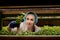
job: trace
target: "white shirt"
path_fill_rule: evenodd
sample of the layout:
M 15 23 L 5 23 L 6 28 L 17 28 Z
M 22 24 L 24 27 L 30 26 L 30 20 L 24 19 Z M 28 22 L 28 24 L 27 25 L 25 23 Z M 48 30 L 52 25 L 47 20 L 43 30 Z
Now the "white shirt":
M 20 30 L 23 32 L 27 31 L 27 27 L 23 21 L 20 25 Z M 41 28 L 36 26 L 37 25 L 33 25 L 35 26 L 35 32 L 39 32 L 37 31 L 41 30 Z

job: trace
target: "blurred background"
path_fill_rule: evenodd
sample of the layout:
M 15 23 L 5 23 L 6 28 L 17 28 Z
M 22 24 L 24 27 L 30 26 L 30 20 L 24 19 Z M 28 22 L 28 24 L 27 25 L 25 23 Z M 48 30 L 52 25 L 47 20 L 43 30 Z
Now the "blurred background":
M 59 5 L 46 5 L 48 6 L 44 5 L 42 6 L 4 6 L 0 7 L 0 18 L 1 22 L 0 20 L 1 24 L 0 25 L 5 26 L 6 26 L 10 23 L 8 22 L 18 19 L 16 17 L 21 15 L 22 12 L 25 13 L 29 11 L 33 12 L 37 14 L 39 19 L 37 25 L 40 26 L 48 25 L 51 26 L 60 26 L 60 10 Z

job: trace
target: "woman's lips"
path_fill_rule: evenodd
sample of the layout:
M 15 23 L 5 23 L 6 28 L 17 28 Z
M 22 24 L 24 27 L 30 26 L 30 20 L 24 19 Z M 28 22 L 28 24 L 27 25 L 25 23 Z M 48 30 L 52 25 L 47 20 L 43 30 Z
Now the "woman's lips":
M 31 23 L 28 23 L 28 25 L 31 25 Z
M 30 26 L 32 24 L 28 23 L 27 26 Z

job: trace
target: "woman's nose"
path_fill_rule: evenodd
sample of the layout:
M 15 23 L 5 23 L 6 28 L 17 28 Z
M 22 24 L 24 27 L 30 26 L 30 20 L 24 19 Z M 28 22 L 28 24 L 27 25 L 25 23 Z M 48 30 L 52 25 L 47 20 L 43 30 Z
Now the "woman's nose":
M 29 19 L 28 23 L 32 22 L 30 21 Z
M 30 23 L 32 21 L 29 20 L 28 22 Z

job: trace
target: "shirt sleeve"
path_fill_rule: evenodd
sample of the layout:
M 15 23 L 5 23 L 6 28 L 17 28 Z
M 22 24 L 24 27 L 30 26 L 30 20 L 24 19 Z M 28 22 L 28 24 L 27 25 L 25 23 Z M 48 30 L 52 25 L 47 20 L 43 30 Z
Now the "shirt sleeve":
M 20 31 L 25 32 L 27 29 L 26 25 L 25 25 L 23 21 L 20 25 Z
M 19 24 L 21 25 L 18 27 L 20 27 L 20 31 L 23 32 L 24 30 L 24 26 L 23 22 Z
M 23 24 L 24 23 L 20 23 L 20 27 L 19 25 L 20 29 L 21 30 L 22 30 Z

